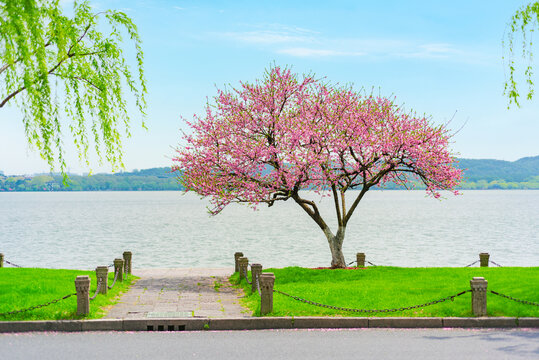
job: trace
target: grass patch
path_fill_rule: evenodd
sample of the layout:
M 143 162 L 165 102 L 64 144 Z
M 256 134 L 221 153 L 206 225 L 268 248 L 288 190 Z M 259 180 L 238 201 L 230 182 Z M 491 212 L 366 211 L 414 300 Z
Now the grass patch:
M 82 275 L 89 275 L 91 279 L 90 296 L 94 295 L 97 284 L 95 272 L 90 271 L 28 268 L 0 268 L 0 313 L 9 312 L 45 303 L 62 297 L 68 294 L 76 292 L 74 282 L 76 277 Z M 110 306 L 117 302 L 120 294 L 126 292 L 133 281 L 139 278 L 131 275 L 126 278 L 124 273 L 124 281 L 116 283 L 114 287 L 108 291 L 107 295 L 100 294 L 90 304 L 90 313 L 87 317 L 76 316 L 77 303 L 75 295 L 46 307 L 16 314 L 4 316 L 0 316 L 0 321 L 80 319 L 81 318 L 94 319 L 103 317 Z M 114 272 L 109 272 L 109 286 L 114 281 Z
M 492 290 L 521 299 L 539 303 L 539 267 L 467 268 L 420 268 L 372 267 L 348 270 L 310 269 L 295 267 L 289 267 L 282 269 L 267 269 L 263 272 L 273 272 L 276 277 L 274 288 L 289 294 L 320 303 L 348 308 L 371 309 L 382 309 L 397 308 L 426 303 L 470 289 L 469 281 L 475 276 L 481 276 L 488 280 L 488 290 Z M 274 292 L 274 311 L 267 316 L 381 316 L 430 317 L 468 317 L 473 316 L 471 312 L 471 294 L 467 293 L 449 301 L 422 308 L 388 313 L 359 313 L 333 310 L 307 304 Z M 539 317 L 539 307 L 522 304 L 488 293 L 487 298 L 488 316 Z M 244 304 L 253 311 L 253 315 L 259 315 L 260 298 L 257 292 L 251 294 L 251 286 L 244 279 L 238 286 L 243 288 L 246 295 L 243 299 Z M 239 274 L 235 273 L 229 280 L 233 283 L 238 283 Z
M 221 287 L 224 285 L 218 281 L 214 281 L 214 286 L 213 286 L 216 292 L 219 292 Z

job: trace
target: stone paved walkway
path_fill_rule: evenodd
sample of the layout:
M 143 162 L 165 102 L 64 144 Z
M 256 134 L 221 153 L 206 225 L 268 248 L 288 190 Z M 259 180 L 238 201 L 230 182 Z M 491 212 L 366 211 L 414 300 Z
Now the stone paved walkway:
M 111 308 L 106 317 L 110 319 L 144 319 L 149 318 L 200 317 L 218 318 L 237 317 L 250 317 L 251 312 L 240 304 L 240 298 L 243 294 L 242 290 L 233 288 L 227 279 L 234 270 L 227 268 L 191 268 L 187 269 L 145 269 L 133 270 L 133 274 L 140 277 L 127 293 L 123 294 L 118 303 Z

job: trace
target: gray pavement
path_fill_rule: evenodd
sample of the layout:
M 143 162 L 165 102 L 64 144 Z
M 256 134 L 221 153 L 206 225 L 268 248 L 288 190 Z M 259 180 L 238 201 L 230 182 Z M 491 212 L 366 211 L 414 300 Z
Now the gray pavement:
M 539 330 L 516 330 L 426 329 L 351 329 L 347 330 L 266 330 L 237 332 L 231 331 L 167 332 L 136 332 L 46 333 L 0 334 L 1 359 L 55 359 L 205 359 L 363 359 L 401 359 L 405 360 L 432 359 L 440 360 L 471 359 L 477 360 L 508 359 L 539 359 Z
M 251 312 L 240 304 L 240 299 L 243 294 L 242 290 L 233 288 L 227 279 L 233 272 L 233 268 L 192 268 L 176 269 L 143 269 L 133 270 L 133 274 L 140 277 L 127 293 L 123 294 L 118 303 L 111 308 L 105 318 L 112 319 L 180 318 L 191 317 L 216 318 L 227 318 L 250 317 Z

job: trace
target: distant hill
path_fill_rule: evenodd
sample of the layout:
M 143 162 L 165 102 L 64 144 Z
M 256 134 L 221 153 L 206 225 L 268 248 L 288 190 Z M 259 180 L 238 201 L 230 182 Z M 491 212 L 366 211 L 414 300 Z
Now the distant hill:
M 63 186 L 61 174 L 41 174 L 30 176 L 5 176 L 0 172 L 0 191 L 136 191 L 183 190 L 182 186 L 178 183 L 177 174 L 171 172 L 171 167 L 162 167 L 111 174 L 97 174 L 90 176 L 70 175 L 70 187 Z M 458 167 L 465 170 L 462 189 L 539 189 L 539 156 L 526 157 L 513 162 L 499 160 L 479 159 L 458 159 Z M 394 185 L 388 184 L 387 189 L 397 189 Z M 418 183 L 417 189 L 422 188 Z
M 513 162 L 500 160 L 478 159 L 459 159 L 458 167 L 462 169 L 466 169 L 464 178 L 468 181 L 472 181 L 476 182 L 482 180 L 489 182 L 497 180 L 503 180 L 507 182 L 523 182 L 529 180 L 535 176 L 539 176 L 539 156 L 533 157 L 525 157 Z
M 177 179 L 177 175 L 171 172 L 171 167 L 156 168 L 111 174 L 97 174 L 90 176 L 84 176 L 69 174 L 69 186 L 64 186 L 61 174 L 42 174 L 30 176 L 0 176 L 0 191 L 149 191 L 172 190 L 183 190 Z

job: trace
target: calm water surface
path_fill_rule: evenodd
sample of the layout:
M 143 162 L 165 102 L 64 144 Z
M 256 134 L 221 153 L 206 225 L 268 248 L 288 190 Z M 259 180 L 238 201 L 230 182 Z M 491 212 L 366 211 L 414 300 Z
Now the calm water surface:
M 7 260 L 23 266 L 38 267 L 92 269 L 99 265 L 108 265 L 125 250 L 132 250 L 134 267 L 220 267 L 233 265 L 233 253 L 240 250 L 253 262 L 261 263 L 264 267 L 303 266 L 328 266 L 331 259 L 326 239 L 315 223 L 294 203 L 288 202 L 255 211 L 240 205 L 232 205 L 215 217 L 209 216 L 206 210 L 208 203 L 191 194 L 183 195 L 179 192 L 86 192 L 52 193 L 0 193 L 0 250 Z M 493 261 L 506 266 L 539 266 L 539 191 L 465 191 L 462 196 L 445 195 L 446 199 L 441 201 L 426 197 L 424 191 L 372 191 L 367 193 L 349 223 L 343 248 L 347 262 L 354 260 L 356 252 L 365 252 L 369 261 L 382 265 L 411 266 L 464 266 L 478 259 L 478 252 L 489 252 Z M 332 200 L 325 198 L 320 205 L 327 221 L 334 224 Z M 347 203 L 352 202 L 352 192 Z

